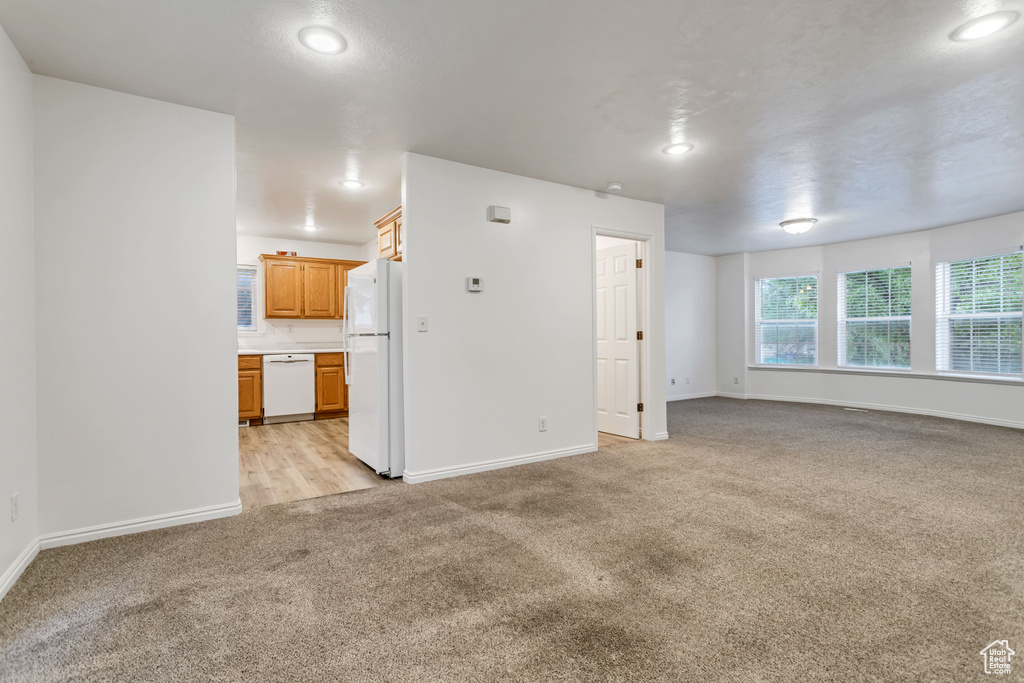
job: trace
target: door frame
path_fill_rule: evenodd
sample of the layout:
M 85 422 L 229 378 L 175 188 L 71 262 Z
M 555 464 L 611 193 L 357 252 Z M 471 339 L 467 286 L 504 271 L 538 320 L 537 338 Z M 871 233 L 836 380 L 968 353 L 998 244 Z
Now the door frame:
M 597 237 L 601 236 L 632 240 L 637 243 L 637 257 L 643 260 L 643 267 L 638 270 L 637 285 L 638 307 L 638 328 L 645 332 L 643 340 L 638 341 L 638 361 L 639 399 L 646 407 L 653 405 L 653 378 L 651 374 L 649 325 L 651 320 L 651 269 L 649 260 L 653 239 L 652 235 L 607 228 L 594 225 L 592 229 L 591 242 L 591 278 L 590 282 L 592 305 L 592 332 L 591 336 L 593 409 L 592 409 L 594 444 L 596 449 L 598 441 L 597 348 L 597 272 L 596 267 Z M 655 440 L 644 414 L 640 413 L 640 440 L 649 441 Z

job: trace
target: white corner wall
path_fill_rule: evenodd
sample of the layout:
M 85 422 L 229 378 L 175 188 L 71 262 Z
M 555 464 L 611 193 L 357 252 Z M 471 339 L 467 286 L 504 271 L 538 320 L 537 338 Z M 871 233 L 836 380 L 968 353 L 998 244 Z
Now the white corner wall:
M 716 259 L 712 257 L 667 251 L 665 257 L 666 393 L 669 401 L 710 396 L 717 394 L 715 333 L 716 323 Z
M 33 204 L 32 75 L 4 31 L 0 28 L 0 186 L 0 240 L 8 256 L 0 273 L 0 319 L 4 328 L 0 338 L 0 436 L 0 599 L 4 595 L 37 552 L 36 336 L 34 270 Z M 11 519 L 10 500 L 17 493 L 19 512 L 17 522 Z
M 40 533 L 43 547 L 238 512 L 236 335 L 235 310 L 234 117 L 59 80 L 35 76 L 35 192 L 38 371 Z
M 747 332 L 746 324 L 749 302 L 746 293 L 748 254 L 735 254 L 716 258 L 716 324 L 715 331 L 716 347 L 715 364 L 718 394 L 742 398 L 745 392 L 747 344 L 746 336 Z
M 406 480 L 413 482 L 595 450 L 596 444 L 594 294 L 594 228 L 646 235 L 652 238 L 646 264 L 650 280 L 649 399 L 644 408 L 644 438 L 667 438 L 664 383 L 664 212 L 662 206 L 407 153 L 403 162 L 403 215 L 405 235 L 405 368 Z M 513 220 L 507 225 L 486 222 L 488 205 L 510 206 Z M 486 290 L 479 294 L 466 293 L 465 278 L 470 275 L 482 276 Z M 416 332 L 416 317 L 428 316 L 429 332 Z M 538 417 L 548 417 L 548 431 L 538 432 Z
M 937 376 L 935 370 L 935 264 L 941 261 L 1006 252 L 1024 243 L 1024 212 L 1020 212 L 926 231 L 824 246 L 718 257 L 718 389 L 720 394 L 748 398 L 812 402 L 927 414 L 1024 428 L 1024 384 L 969 382 Z M 837 369 L 837 273 L 855 270 L 885 267 L 908 262 L 912 263 L 912 377 L 895 374 L 858 374 Z M 753 312 L 751 305 L 754 279 L 805 273 L 819 272 L 819 370 L 753 368 Z

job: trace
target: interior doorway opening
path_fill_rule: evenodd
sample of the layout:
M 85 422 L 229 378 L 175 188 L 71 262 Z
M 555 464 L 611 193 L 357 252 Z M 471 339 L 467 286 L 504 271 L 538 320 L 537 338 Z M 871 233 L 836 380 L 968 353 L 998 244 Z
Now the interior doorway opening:
M 611 445 L 621 441 L 641 438 L 643 429 L 643 408 L 641 374 L 645 348 L 643 337 L 643 279 L 641 275 L 646 244 L 639 240 L 596 233 L 594 239 L 595 267 L 596 422 L 598 446 Z

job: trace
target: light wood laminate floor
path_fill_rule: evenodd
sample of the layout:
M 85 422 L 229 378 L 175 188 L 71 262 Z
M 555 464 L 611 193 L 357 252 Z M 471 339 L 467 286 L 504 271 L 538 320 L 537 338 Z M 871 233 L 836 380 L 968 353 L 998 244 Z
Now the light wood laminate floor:
M 254 426 L 239 428 L 239 458 L 240 496 L 243 509 L 247 509 L 375 487 L 389 482 L 348 452 L 348 418 L 333 419 Z

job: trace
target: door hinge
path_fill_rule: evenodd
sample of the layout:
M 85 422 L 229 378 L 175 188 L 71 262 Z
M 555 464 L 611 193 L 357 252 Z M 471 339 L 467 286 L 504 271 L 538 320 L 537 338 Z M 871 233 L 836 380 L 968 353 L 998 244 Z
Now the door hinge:
M 643 340 L 643 332 L 641 331 L 637 331 L 637 340 Z
M 636 259 L 636 268 L 638 268 L 638 269 L 643 267 L 643 260 L 641 259 Z
M 638 403 L 637 406 L 637 412 L 641 412 L 640 413 L 644 412 L 644 404 L 642 403 Z

